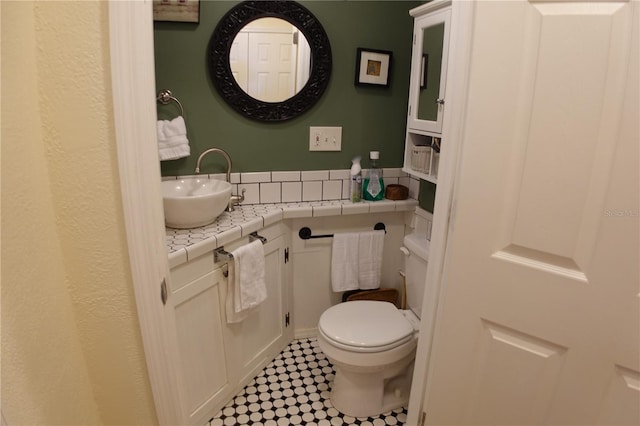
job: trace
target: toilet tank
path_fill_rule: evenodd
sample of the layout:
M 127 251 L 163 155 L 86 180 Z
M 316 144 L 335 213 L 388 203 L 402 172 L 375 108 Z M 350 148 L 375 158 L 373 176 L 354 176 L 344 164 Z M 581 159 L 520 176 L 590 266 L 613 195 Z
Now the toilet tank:
M 412 233 L 404 237 L 404 246 L 402 250 L 405 255 L 406 300 L 407 304 L 406 308 L 412 310 L 421 319 L 421 311 L 426 284 L 426 276 L 430 241 L 427 239 L 425 234 Z

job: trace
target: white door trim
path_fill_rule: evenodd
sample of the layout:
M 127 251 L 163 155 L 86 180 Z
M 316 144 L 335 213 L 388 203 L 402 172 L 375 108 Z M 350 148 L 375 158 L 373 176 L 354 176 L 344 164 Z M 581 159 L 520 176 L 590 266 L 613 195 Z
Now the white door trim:
M 468 81 L 470 77 L 473 16 L 476 5 L 472 2 L 454 2 L 452 6 L 452 13 L 450 23 L 449 62 L 447 81 L 447 107 L 444 111 L 442 135 L 443 142 L 438 177 L 438 187 L 434 208 L 429 263 L 425 285 L 429 287 L 437 287 L 437 300 L 423 300 L 421 324 L 407 419 L 408 425 L 417 425 L 429 390 L 430 357 L 436 330 L 441 311 L 443 288 L 442 289 L 444 265 L 449 233 L 454 231 L 449 227 L 455 213 L 455 184 L 464 133 L 464 128 L 468 90 Z
M 109 27 L 113 104 L 121 190 L 131 270 L 142 337 L 148 370 L 159 423 L 165 425 L 183 424 L 185 417 L 179 393 L 179 376 L 177 370 L 176 332 L 172 308 L 161 303 L 161 284 L 168 276 L 168 259 L 165 241 L 159 166 L 156 137 L 155 72 L 151 0 L 119 2 L 109 2 Z

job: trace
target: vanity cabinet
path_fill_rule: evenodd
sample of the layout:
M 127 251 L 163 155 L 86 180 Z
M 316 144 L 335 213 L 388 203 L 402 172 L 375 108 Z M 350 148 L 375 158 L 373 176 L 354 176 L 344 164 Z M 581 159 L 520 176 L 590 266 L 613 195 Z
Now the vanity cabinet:
M 451 0 L 442 1 L 436 0 L 409 11 L 414 18 L 413 42 L 405 151 L 404 171 L 419 178 L 435 183 L 437 179 L 444 113 L 446 105 L 446 86 L 449 49 L 449 41 L 451 10 Z
M 186 424 L 199 425 L 205 424 L 270 361 L 286 346 L 293 336 L 292 327 L 288 326 L 288 288 L 286 284 L 288 275 L 285 262 L 285 242 L 287 238 L 282 225 L 275 225 L 260 231 L 260 235 L 268 239 L 264 246 L 265 256 L 267 299 L 261 304 L 241 323 L 227 324 L 225 310 L 228 280 L 226 276 L 229 266 L 226 262 L 216 262 L 214 253 L 210 252 L 171 270 L 170 290 L 167 305 L 174 309 L 179 361 L 179 375 L 180 391 Z M 224 246 L 225 250 L 231 251 L 250 241 L 246 237 Z

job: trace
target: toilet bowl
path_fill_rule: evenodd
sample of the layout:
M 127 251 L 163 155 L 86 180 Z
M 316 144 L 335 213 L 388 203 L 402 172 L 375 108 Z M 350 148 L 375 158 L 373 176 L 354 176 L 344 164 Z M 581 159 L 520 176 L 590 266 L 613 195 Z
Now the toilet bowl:
M 411 234 L 404 237 L 404 247 L 400 249 L 405 255 L 406 292 L 407 310 L 398 309 L 390 302 L 367 300 L 350 301 L 332 306 L 321 315 L 318 325 L 318 343 L 320 348 L 333 364 L 336 372 L 332 385 L 330 398 L 334 407 L 344 414 L 355 417 L 365 417 L 374 416 L 408 404 L 421 312 L 425 288 L 429 242 L 424 234 Z
M 318 344 L 336 370 L 330 398 L 335 408 L 342 413 L 355 417 L 364 417 L 373 416 L 406 405 L 408 400 L 416 348 L 419 319 L 410 311 L 399 310 L 391 303 L 379 301 L 352 301 L 333 306 L 324 312 L 320 319 L 318 329 Z

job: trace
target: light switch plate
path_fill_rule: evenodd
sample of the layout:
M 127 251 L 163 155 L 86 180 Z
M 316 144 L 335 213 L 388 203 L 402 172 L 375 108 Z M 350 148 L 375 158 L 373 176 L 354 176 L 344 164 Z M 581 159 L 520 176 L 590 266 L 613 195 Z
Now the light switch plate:
M 309 151 L 341 151 L 342 127 L 310 127 L 309 140 Z

